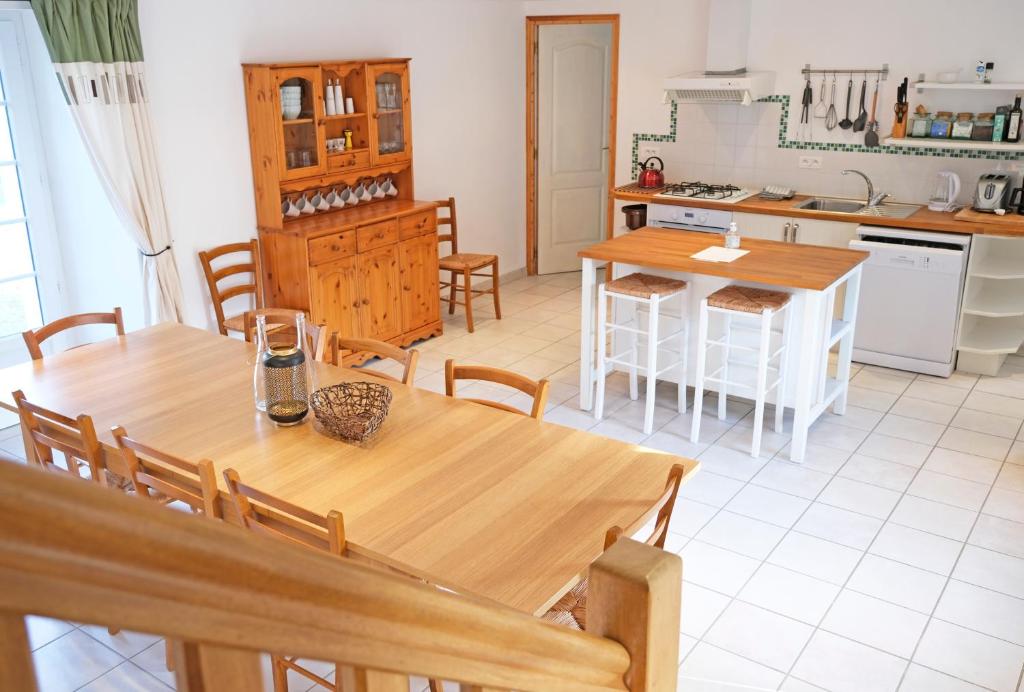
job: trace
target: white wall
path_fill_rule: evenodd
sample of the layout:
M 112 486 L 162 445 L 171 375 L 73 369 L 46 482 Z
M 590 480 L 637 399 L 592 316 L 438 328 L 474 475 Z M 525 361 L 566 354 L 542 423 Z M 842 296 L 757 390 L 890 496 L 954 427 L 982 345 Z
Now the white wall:
M 185 321 L 209 327 L 214 320 L 195 252 L 211 246 L 254 236 L 256 229 L 241 64 L 247 62 L 403 56 L 411 59 L 416 196 L 422 200 L 455 196 L 459 204 L 460 250 L 498 253 L 505 272 L 525 265 L 522 143 L 523 121 L 522 11 L 518 2 L 466 0 L 391 0 L 385 3 L 326 0 L 219 0 L 207 3 L 201 0 L 141 0 L 140 17 L 156 141 L 169 216 L 185 292 Z

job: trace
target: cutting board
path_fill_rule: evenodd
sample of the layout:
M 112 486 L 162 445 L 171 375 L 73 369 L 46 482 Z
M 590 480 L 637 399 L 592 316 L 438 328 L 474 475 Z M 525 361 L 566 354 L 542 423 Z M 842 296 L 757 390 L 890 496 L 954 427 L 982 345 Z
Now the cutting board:
M 1024 215 L 1013 213 L 1008 213 L 1002 216 L 992 213 L 986 213 L 978 212 L 970 208 L 965 207 L 955 214 L 954 218 L 960 221 L 971 222 L 997 226 L 1009 226 L 1024 227 Z

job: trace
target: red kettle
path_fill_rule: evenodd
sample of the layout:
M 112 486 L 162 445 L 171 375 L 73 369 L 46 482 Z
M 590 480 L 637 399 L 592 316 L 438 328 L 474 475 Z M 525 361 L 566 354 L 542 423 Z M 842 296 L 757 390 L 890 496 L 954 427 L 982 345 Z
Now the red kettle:
M 664 163 L 659 157 L 653 156 L 643 162 L 638 180 L 638 187 L 647 189 L 652 188 L 659 188 L 664 186 Z M 659 168 L 654 168 L 653 161 L 657 161 Z

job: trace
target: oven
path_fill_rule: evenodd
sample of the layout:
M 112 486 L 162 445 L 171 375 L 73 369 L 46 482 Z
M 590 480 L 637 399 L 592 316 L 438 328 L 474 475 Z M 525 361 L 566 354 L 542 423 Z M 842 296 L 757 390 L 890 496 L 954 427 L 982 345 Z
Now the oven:
M 732 212 L 720 210 L 667 204 L 649 203 L 647 213 L 647 226 L 702 232 L 724 234 L 728 229 L 733 217 Z

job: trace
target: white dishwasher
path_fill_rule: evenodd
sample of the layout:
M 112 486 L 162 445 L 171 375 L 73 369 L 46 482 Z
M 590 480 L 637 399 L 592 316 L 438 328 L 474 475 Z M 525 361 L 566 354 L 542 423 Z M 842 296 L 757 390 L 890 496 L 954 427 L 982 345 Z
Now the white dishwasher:
M 955 368 L 956 334 L 971 239 L 970 235 L 931 232 L 861 225 L 857 230 L 857 238 L 849 243 L 850 248 L 872 253 L 863 268 L 855 332 L 853 357 L 854 361 L 933 375 L 948 377 Z

